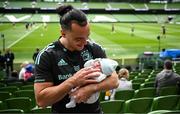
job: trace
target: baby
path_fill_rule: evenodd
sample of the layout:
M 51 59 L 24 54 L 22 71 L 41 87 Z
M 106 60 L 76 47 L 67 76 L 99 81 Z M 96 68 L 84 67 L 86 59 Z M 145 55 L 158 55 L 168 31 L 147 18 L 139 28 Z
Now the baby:
M 95 80 L 97 80 L 97 82 L 101 82 L 102 81 L 107 77 L 111 75 L 115 70 L 118 65 L 119 64 L 115 61 L 111 59 L 105 58 L 98 58 L 96 59 L 92 60 L 94 59 L 87 61 L 84 65 L 84 67 L 91 67 L 95 68 L 99 67 L 101 70 L 101 74 L 97 77 L 95 77 Z M 91 104 L 97 101 L 99 97 L 99 92 L 94 93 L 89 99 L 88 99 L 86 103 Z M 75 101 L 73 97 L 71 97 L 70 100 L 70 102 L 66 104 L 66 108 L 72 108 L 76 106 L 76 105 Z M 75 91 L 76 87 L 74 90 L 71 91 Z

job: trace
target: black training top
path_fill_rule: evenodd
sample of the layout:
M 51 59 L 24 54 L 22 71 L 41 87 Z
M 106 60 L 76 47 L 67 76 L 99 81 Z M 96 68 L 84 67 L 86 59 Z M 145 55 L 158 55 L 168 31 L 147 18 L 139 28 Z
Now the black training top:
M 88 42 L 84 49 L 80 51 L 74 51 L 72 52 L 65 48 L 59 41 L 50 44 L 39 53 L 36 60 L 35 65 L 35 83 L 46 82 L 52 82 L 55 84 L 53 85 L 58 85 L 70 77 L 82 68 L 85 62 L 91 59 L 98 58 L 105 58 L 106 56 L 105 51 L 98 45 L 89 41 Z M 99 101 L 96 102 L 92 104 L 83 104 L 85 103 L 76 104 L 76 108 L 66 108 L 65 105 L 70 102 L 69 95 L 66 95 L 63 99 L 56 103 L 52 105 L 52 111 L 55 113 L 100 113 L 101 109 L 99 105 Z

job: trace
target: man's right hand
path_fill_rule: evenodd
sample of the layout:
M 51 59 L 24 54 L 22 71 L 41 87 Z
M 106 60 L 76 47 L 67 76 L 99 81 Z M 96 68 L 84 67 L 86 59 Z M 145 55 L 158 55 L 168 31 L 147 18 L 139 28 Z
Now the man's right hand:
M 98 83 L 95 79 L 95 77 L 98 77 L 101 73 L 100 74 L 100 70 L 99 68 L 85 67 L 87 68 L 83 68 L 77 72 L 70 78 L 69 78 L 71 81 L 74 87 L 80 87 L 85 85 L 94 83 Z

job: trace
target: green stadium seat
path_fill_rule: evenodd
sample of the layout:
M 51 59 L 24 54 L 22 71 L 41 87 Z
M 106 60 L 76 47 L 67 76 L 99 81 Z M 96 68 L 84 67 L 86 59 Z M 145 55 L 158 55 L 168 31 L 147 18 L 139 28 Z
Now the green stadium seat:
M 170 112 L 168 112 L 168 114 L 180 114 L 180 110 L 170 110 Z M 167 113 L 166 114 L 167 114 Z
M 46 114 L 50 114 L 51 112 L 51 107 L 42 108 L 38 107 L 39 108 L 33 108 L 31 111 L 31 113 L 37 114 L 39 113 L 43 114 L 42 113 Z
M 165 96 L 161 96 L 154 98 L 152 106 L 152 111 L 157 110 L 176 110 L 177 105 L 180 97 L 179 95 L 169 95 Z
M 124 104 L 124 100 L 112 100 L 110 101 L 104 101 L 100 102 L 100 104 L 104 113 L 107 114 L 114 113 L 112 114 L 117 114 L 122 112 L 123 110 Z
M 15 86 L 19 88 L 23 85 L 23 82 L 10 82 L 6 84 L 8 85 L 6 86 Z
M 156 73 L 154 74 L 149 75 L 149 78 L 155 78 L 157 74 Z M 159 72 L 158 71 L 158 73 L 159 73 Z
M 17 97 L 15 98 L 10 98 L 5 100 L 5 102 L 7 106 L 8 109 L 20 109 L 24 111 L 25 112 L 30 112 L 32 108 L 31 105 L 31 99 L 30 99 L 27 97 Z
M 99 101 L 102 102 L 100 101 L 105 101 L 105 91 L 101 91 L 99 97 Z
M 0 110 L 0 113 L 15 114 L 24 114 L 24 111 L 20 109 L 3 109 L 5 110 Z
M 179 91 L 179 87 L 175 86 L 168 86 L 170 87 L 166 87 L 160 88 L 159 92 L 159 96 L 172 95 L 177 95 Z
M 156 89 L 154 88 L 148 87 L 150 88 L 142 88 L 138 90 L 135 91 L 134 99 L 135 98 L 148 97 L 155 97 L 156 95 Z
M 15 92 L 16 91 L 20 89 L 15 86 L 8 86 L 6 87 L 2 87 L 1 86 L 0 91 L 7 91 L 11 93 Z
M 0 101 L 3 101 L 11 97 L 12 94 L 7 91 L 0 91 Z
M 125 101 L 130 99 L 133 98 L 134 94 L 135 91 L 133 90 L 118 90 L 120 91 L 116 91 L 114 99 L 117 100 L 125 100 Z
M 145 82 L 155 82 L 155 77 L 150 77 L 152 78 L 145 79 Z
M 145 82 L 141 84 L 140 88 L 155 87 L 155 82 Z
M 25 82 L 25 85 L 34 85 L 34 82 L 27 82 L 29 81 Z
M 31 99 L 32 101 L 32 107 L 35 107 L 36 105 L 35 97 L 34 92 L 33 90 L 17 90 L 19 91 L 15 91 L 13 95 L 16 97 L 27 97 Z
M 180 98 L 177 105 L 177 108 L 175 109 L 180 110 Z
M 2 110 L 6 108 L 4 105 L 4 104 L 1 100 L 0 103 L 0 110 Z
M 147 114 L 167 114 L 171 111 L 169 110 L 155 110 L 157 111 L 152 111 Z
M 147 75 L 141 75 L 143 74 L 136 76 L 135 79 L 138 79 L 141 78 L 139 79 L 143 78 L 147 78 L 149 76 Z
M 132 88 L 135 90 L 139 89 L 141 84 L 139 83 L 132 83 Z
M 142 84 L 145 80 L 145 78 L 136 78 L 132 80 L 132 83 L 141 83 Z
M 137 75 L 134 75 L 130 74 L 129 76 L 129 80 L 133 80 L 136 76 Z
M 124 113 L 146 113 L 150 111 L 151 110 L 151 106 L 153 101 L 153 98 L 135 98 L 137 99 L 132 99 L 128 100 L 125 102 Z
M 20 90 L 34 90 L 34 85 L 24 85 L 20 87 Z
M 6 87 L 6 84 L 2 83 L 0 83 L 0 87 Z

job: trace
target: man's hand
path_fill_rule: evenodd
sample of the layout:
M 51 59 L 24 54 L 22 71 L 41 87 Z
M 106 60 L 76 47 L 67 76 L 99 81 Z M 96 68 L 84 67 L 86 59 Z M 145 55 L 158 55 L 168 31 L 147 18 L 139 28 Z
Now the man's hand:
M 100 70 L 101 69 L 97 68 L 87 67 L 89 68 L 84 68 L 75 73 L 72 77 L 67 80 L 71 80 L 69 81 L 72 82 L 73 86 L 76 87 L 80 87 L 88 84 L 97 83 L 97 82 L 94 78 L 99 76 L 100 74 Z
M 70 93 L 70 96 L 74 97 L 74 98 L 76 102 L 77 103 L 86 102 L 91 96 L 93 94 L 96 92 L 96 86 L 94 84 L 90 84 L 88 85 L 87 85 L 83 87 L 78 88 L 74 91 Z

